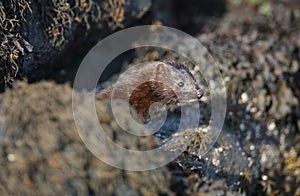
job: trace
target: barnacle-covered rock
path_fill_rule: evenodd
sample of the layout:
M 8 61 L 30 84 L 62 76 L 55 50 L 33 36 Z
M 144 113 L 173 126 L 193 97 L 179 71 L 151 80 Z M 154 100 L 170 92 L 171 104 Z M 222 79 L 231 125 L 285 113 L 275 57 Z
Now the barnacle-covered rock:
M 171 175 L 168 171 L 166 167 L 150 171 L 138 172 L 132 172 L 115 168 L 107 165 L 97 159 L 87 148 L 82 141 L 75 126 L 72 110 L 72 90 L 68 84 L 62 85 L 57 85 L 52 82 L 42 82 L 35 84 L 27 84 L 26 82 L 16 83 L 13 89 L 0 96 L 0 149 L 1 147 L 0 160 L 1 169 L 0 180 L 1 184 L 0 191 L 9 195 L 51 195 L 55 194 L 64 195 L 76 194 L 81 195 L 89 195 L 92 193 L 96 195 L 117 195 L 130 194 L 139 195 L 166 194 L 172 192 L 169 187 Z M 118 126 L 110 126 L 116 123 L 109 108 L 103 102 L 97 102 L 96 106 L 98 113 L 99 119 L 105 128 L 107 135 L 111 136 L 118 144 L 128 148 L 138 150 L 142 146 L 153 148 L 155 147 L 155 138 L 151 137 L 144 138 L 140 141 L 134 137 L 126 137 L 126 132 Z M 83 106 L 79 105 L 80 112 L 88 114 L 87 108 Z M 119 111 L 125 109 L 120 106 Z

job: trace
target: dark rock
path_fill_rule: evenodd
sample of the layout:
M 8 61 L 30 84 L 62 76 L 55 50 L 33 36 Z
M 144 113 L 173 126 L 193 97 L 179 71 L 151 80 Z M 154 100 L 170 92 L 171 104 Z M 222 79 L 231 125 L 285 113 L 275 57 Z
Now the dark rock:
M 99 40 L 118 28 L 128 27 L 145 14 L 151 5 L 151 1 L 145 0 L 134 3 L 130 0 L 106 0 L 96 1 L 92 0 L 88 1 L 74 0 L 69 1 L 65 0 L 61 1 L 48 0 L 30 1 L 25 0 L 19 1 L 10 1 L 6 0 L 0 3 L 1 21 L 1 34 L 0 39 L 1 45 L 0 49 L 1 53 L 1 65 L 2 75 L 0 81 L 5 80 L 5 84 L 0 83 L 0 88 L 2 89 L 12 84 L 15 78 L 26 77 L 31 81 L 36 81 L 46 77 L 50 77 L 50 73 L 54 71 L 78 66 L 85 53 Z

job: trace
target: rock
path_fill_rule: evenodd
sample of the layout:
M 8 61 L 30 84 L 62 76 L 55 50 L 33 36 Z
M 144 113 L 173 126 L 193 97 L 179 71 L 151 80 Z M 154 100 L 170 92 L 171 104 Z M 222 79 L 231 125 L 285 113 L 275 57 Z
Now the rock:
M 140 195 L 161 194 L 171 193 L 169 186 L 171 176 L 166 167 L 150 171 L 140 172 L 131 172 L 111 167 L 98 160 L 95 156 L 91 154 L 80 138 L 74 123 L 72 108 L 72 90 L 68 84 L 62 85 L 57 85 L 51 82 L 43 82 L 28 85 L 26 82 L 16 83 L 13 89 L 0 96 L 0 105 L 1 109 L 0 116 L 1 121 L 0 125 L 1 135 L 0 145 L 1 151 L 0 160 L 2 173 L 0 174 L 1 187 L 8 195 L 50 195 L 54 194 L 63 195 L 88 195 L 92 194 L 99 195 L 125 194 L 129 195 L 134 194 Z M 118 137 L 122 137 L 119 141 L 119 145 L 124 144 L 135 149 L 144 144 L 153 147 L 154 142 L 152 138 L 144 139 L 143 144 L 140 143 L 133 137 L 124 138 L 124 130 L 107 126 L 107 132 Z M 113 123 L 109 112 L 104 115 L 103 122 Z M 104 104 L 100 103 L 98 104 L 99 111 L 107 111 Z M 88 113 L 83 106 L 80 111 Z
M 92 0 L 86 1 L 77 0 L 71 1 L 64 0 L 62 1 L 50 0 L 30 1 L 26 0 L 18 1 L 13 1 L 5 0 L 0 3 L 1 21 L 0 26 L 3 32 L 0 38 L 1 47 L 0 48 L 1 63 L 0 84 L 1 92 L 6 86 L 11 86 L 14 80 L 21 77 L 26 77 L 31 81 L 36 81 L 46 77 L 51 77 L 50 73 L 58 68 L 59 70 L 71 67 L 78 66 L 83 56 L 97 41 L 118 28 L 122 28 L 130 26 L 135 21 L 141 18 L 151 6 L 151 0 L 134 1 L 130 0 L 108 0 L 96 1 Z

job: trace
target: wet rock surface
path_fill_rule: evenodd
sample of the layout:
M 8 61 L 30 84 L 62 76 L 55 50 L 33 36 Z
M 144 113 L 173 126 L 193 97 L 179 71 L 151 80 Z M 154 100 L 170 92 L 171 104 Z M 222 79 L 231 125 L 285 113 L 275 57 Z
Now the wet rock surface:
M 223 24 L 222 22 L 215 34 L 208 32 L 199 36 L 199 39 L 203 41 L 219 61 L 222 74 L 226 83 L 228 96 L 228 110 L 225 122 L 227 126 L 235 130 L 238 138 L 251 164 L 255 167 L 259 168 L 259 172 L 261 176 L 257 179 L 253 178 L 258 185 L 263 187 L 264 191 L 269 194 L 299 194 L 299 190 L 292 185 L 295 184 L 289 180 L 299 181 L 299 177 L 294 175 L 290 176 L 283 172 L 283 168 L 290 167 L 285 158 L 289 154 L 291 150 L 299 152 L 294 141 L 291 137 L 296 137 L 299 133 L 299 128 L 296 122 L 298 117 L 299 103 L 299 87 L 296 76 L 299 71 L 298 65 L 299 61 L 299 19 L 293 13 L 293 9 L 280 5 L 273 5 L 273 16 L 267 17 L 259 16 L 238 21 L 230 17 L 225 18 Z M 279 16 L 274 13 L 280 9 L 283 14 Z M 257 176 L 254 172 L 250 172 L 253 177 Z
M 282 4 L 273 4 L 266 0 L 261 4 L 251 5 L 250 1 L 239 7 L 234 3 L 229 3 L 229 11 L 220 18 L 208 18 L 204 21 L 195 15 L 189 19 L 190 30 L 214 57 L 218 64 L 226 86 L 227 100 L 227 110 L 224 128 L 214 145 L 205 155 L 201 153 L 210 138 L 205 137 L 207 132 L 211 106 L 209 90 L 199 71 L 199 67 L 188 61 L 181 56 L 162 49 L 141 48 L 134 50 L 128 59 L 123 58 L 117 62 L 125 68 L 139 62 L 170 59 L 187 63 L 195 77 L 207 91 L 201 103 L 200 125 L 187 130 L 177 132 L 180 114 L 176 109 L 172 111 L 162 129 L 153 136 L 144 138 L 131 137 L 120 128 L 111 114 L 106 102 L 96 102 L 97 111 L 100 122 L 104 124 L 106 133 L 118 144 L 131 149 L 152 149 L 162 142 L 168 150 L 174 150 L 188 143 L 187 147 L 178 158 L 162 168 L 146 172 L 131 172 L 117 169 L 106 165 L 98 160 L 84 145 L 77 132 L 72 114 L 71 89 L 68 84 L 60 85 L 49 82 L 41 82 L 33 84 L 20 83 L 0 96 L 0 131 L 1 163 L 0 191 L 8 195 L 70 194 L 91 195 L 105 194 L 128 195 L 168 194 L 189 195 L 197 194 L 222 195 L 300 195 L 299 183 L 300 179 L 299 171 L 300 135 L 299 84 L 300 42 L 300 21 L 298 4 L 286 1 Z M 176 24 L 173 11 L 178 9 L 178 5 L 172 8 L 164 7 L 165 3 L 153 1 L 154 5 L 150 8 L 152 15 L 147 15 L 146 20 L 153 18 L 152 22 L 173 25 L 184 30 L 184 22 Z M 184 50 L 193 49 L 192 45 L 181 47 L 182 40 L 174 40 L 173 44 Z M 138 5 L 134 4 L 133 8 L 141 9 L 149 6 L 146 1 Z M 100 85 L 100 89 L 111 84 L 115 77 Z M 202 58 L 202 64 L 211 64 L 210 59 Z M 112 28 L 119 23 L 111 23 L 107 25 Z M 112 17 L 117 21 L 122 20 L 114 15 Z M 201 28 L 191 26 L 201 24 Z M 86 108 L 82 107 L 83 115 Z

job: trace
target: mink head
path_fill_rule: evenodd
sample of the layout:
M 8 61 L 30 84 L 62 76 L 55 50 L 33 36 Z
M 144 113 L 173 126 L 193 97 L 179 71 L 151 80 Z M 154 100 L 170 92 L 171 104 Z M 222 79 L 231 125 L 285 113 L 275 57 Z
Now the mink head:
M 194 77 L 185 65 L 175 63 L 171 62 L 161 63 L 156 65 L 154 69 L 152 74 L 153 82 L 151 82 L 151 88 L 153 96 L 157 97 L 157 100 L 161 100 L 160 102 L 173 104 L 180 103 L 189 103 L 197 101 L 203 96 L 203 92 L 197 84 Z

